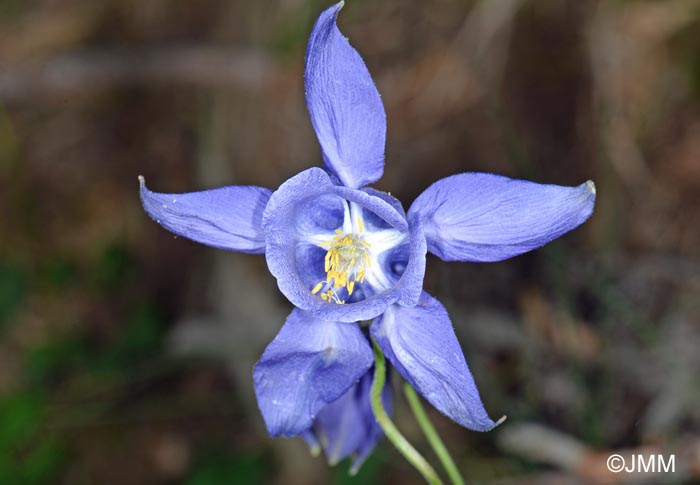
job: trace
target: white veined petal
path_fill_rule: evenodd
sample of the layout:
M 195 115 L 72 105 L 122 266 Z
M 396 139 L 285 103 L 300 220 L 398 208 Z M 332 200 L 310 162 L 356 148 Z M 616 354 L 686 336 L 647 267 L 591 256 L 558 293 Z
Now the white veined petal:
M 355 203 L 346 201 L 342 226 L 338 228 L 345 234 L 354 234 L 361 237 L 368 244 L 367 251 L 371 264 L 366 268 L 365 283 L 369 285 L 376 290 L 382 291 L 392 287 L 392 279 L 385 271 L 384 265 L 380 264 L 380 256 L 385 252 L 405 243 L 409 236 L 396 229 L 385 229 L 373 230 L 361 221 L 364 208 Z M 330 247 L 329 243 L 338 235 L 335 231 L 326 230 L 319 232 L 305 232 L 301 234 L 304 243 L 316 245 L 326 249 Z
M 383 229 L 378 231 L 369 231 L 364 235 L 364 239 L 370 246 L 370 253 L 377 256 L 382 253 L 399 245 L 408 239 L 408 235 L 395 229 Z

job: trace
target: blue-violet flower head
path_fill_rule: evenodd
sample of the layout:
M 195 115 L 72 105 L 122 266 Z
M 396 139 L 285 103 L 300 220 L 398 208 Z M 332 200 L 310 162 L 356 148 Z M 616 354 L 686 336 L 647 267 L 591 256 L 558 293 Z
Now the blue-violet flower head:
M 321 147 L 325 167 L 307 169 L 286 181 L 275 191 L 253 186 L 230 186 L 207 191 L 175 195 L 150 192 L 141 177 L 141 197 L 145 209 L 153 219 L 172 232 L 213 247 L 264 255 L 281 291 L 295 307 L 275 339 L 268 346 L 254 370 L 255 388 L 259 407 L 271 435 L 314 437 L 320 428 L 331 438 L 333 428 L 325 417 L 358 412 L 349 396 L 372 365 L 372 350 L 357 322 L 372 321 L 369 331 L 396 370 L 437 409 L 464 427 L 485 432 L 497 425 L 486 412 L 444 306 L 422 289 L 427 251 L 446 261 L 497 262 L 537 248 L 582 224 L 592 214 L 596 190 L 591 180 L 575 187 L 538 184 L 487 173 L 462 173 L 436 181 L 415 200 L 407 212 L 393 196 L 368 187 L 383 174 L 386 120 L 381 98 L 361 57 L 337 28 L 336 19 L 343 2 L 324 11 L 313 28 L 306 53 L 305 72 L 306 99 L 311 121 Z M 339 457 L 362 448 L 343 442 Z

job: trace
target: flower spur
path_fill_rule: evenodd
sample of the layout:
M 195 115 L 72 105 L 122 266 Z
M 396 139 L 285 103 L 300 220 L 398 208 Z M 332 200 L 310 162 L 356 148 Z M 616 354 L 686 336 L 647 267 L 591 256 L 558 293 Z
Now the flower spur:
M 151 192 L 141 179 L 141 198 L 145 209 L 154 220 L 173 233 L 218 248 L 264 255 L 281 291 L 295 307 L 254 368 L 255 393 L 270 435 L 311 437 L 320 416 L 333 414 L 339 400 L 368 373 L 374 358 L 361 322 L 370 320 L 369 332 L 396 370 L 437 409 L 464 427 L 484 432 L 497 425 L 486 412 L 444 306 L 422 290 L 427 251 L 446 261 L 500 261 L 537 248 L 582 224 L 593 212 L 596 188 L 590 181 L 575 187 L 543 185 L 486 173 L 463 173 L 439 180 L 425 190 L 406 211 L 395 197 L 368 187 L 383 175 L 386 119 L 381 99 L 363 60 L 337 28 L 336 18 L 344 2 L 324 10 L 313 28 L 306 52 L 305 77 L 307 108 L 323 154 L 324 168 L 309 168 L 286 181 L 275 191 L 253 186 L 235 186 L 177 195 Z

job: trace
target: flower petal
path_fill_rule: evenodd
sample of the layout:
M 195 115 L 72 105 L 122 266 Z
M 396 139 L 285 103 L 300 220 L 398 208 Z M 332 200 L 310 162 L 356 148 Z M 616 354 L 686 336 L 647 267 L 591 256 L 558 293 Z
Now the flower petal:
M 411 206 L 409 213 L 419 213 L 423 222 L 429 250 L 444 260 L 474 261 L 487 262 L 504 260 L 541 246 L 582 224 L 592 213 L 595 201 L 595 187 L 592 181 L 573 187 L 539 184 L 486 173 L 463 173 L 439 180 L 422 193 Z
M 408 227 L 405 213 L 399 211 L 389 202 L 382 197 L 377 197 L 372 191 L 358 190 L 340 186 L 334 186 L 334 192 L 349 201 L 354 202 L 360 205 L 364 208 L 375 213 L 390 226 L 405 232 Z
M 314 424 L 314 428 L 324 449 L 328 462 L 332 467 L 355 452 L 361 445 L 365 438 L 364 419 L 355 397 L 359 383 L 352 387 L 337 400 L 329 404 L 321 410 Z
M 420 218 L 416 214 L 409 217 L 409 232 L 410 236 L 409 247 L 409 257 L 404 271 L 395 287 L 398 292 L 397 303 L 403 306 L 413 306 L 417 304 L 422 292 L 425 273 L 426 263 L 427 244 Z
M 354 456 L 351 474 L 356 473 L 364 461 L 372 451 L 383 434 L 371 409 L 370 390 L 373 378 L 373 367 L 364 376 L 340 398 L 322 409 L 314 423 L 313 430 L 324 448 L 329 464 L 334 465 L 351 455 Z M 391 415 L 393 403 L 391 387 L 388 383 L 382 391 L 382 399 L 385 410 Z
M 139 177 L 141 199 L 144 208 L 151 218 L 168 230 L 176 234 L 209 246 L 248 253 L 265 253 L 265 239 L 261 224 L 263 211 L 272 193 L 269 189 L 252 186 L 228 186 L 216 189 L 182 194 L 155 193 L 147 189 L 143 177 Z
M 378 180 L 383 173 L 386 126 L 386 118 L 381 98 L 361 57 L 337 28 L 336 18 L 344 2 L 340 2 L 323 12 L 314 26 L 307 48 L 305 66 L 305 80 L 306 98 L 312 124 L 317 135 L 327 167 L 348 187 L 358 188 Z
M 413 216 L 413 226 L 388 201 L 360 190 L 335 185 L 327 173 L 319 168 L 312 168 L 302 172 L 283 183 L 271 197 L 265 209 L 262 222 L 266 237 L 266 249 L 265 254 L 269 270 L 277 280 L 279 289 L 295 306 L 308 311 L 317 317 L 325 320 L 349 322 L 371 319 L 381 314 L 387 306 L 397 301 L 407 305 L 415 304 L 420 294 L 425 268 L 426 243 L 418 216 Z M 363 300 L 340 305 L 323 301 L 319 296 L 311 293 L 314 282 L 308 278 L 314 271 L 307 268 L 300 269 L 300 264 L 305 266 L 312 261 L 314 254 L 309 245 L 318 243 L 307 230 L 308 224 L 300 225 L 299 221 L 311 214 L 331 218 L 335 218 L 334 211 L 312 210 L 309 201 L 318 201 L 325 204 L 330 194 L 355 203 L 372 212 L 396 229 L 409 232 L 411 250 L 407 266 L 400 279 L 393 287 L 369 296 Z
M 257 402 L 271 436 L 295 436 L 307 430 L 323 407 L 336 400 L 360 379 L 372 364 L 373 356 L 366 337 L 362 333 L 358 325 L 320 320 L 299 309 L 294 309 L 278 334 L 266 349 L 254 369 L 254 379 Z
M 312 430 L 313 429 L 309 429 L 299 434 L 306 442 L 309 448 L 310 454 L 315 457 L 319 455 L 321 451 L 321 445 Z
M 370 187 L 366 187 L 361 190 L 371 196 L 380 198 L 392 206 L 402 217 L 406 218 L 406 213 L 400 201 L 388 193 L 380 191 Z M 374 227 L 378 229 L 383 229 L 391 227 L 387 222 L 378 217 L 374 216 L 371 214 L 367 214 L 364 221 L 365 225 L 370 227 Z
M 373 322 L 370 329 L 371 334 L 391 363 L 407 381 L 437 409 L 461 425 L 476 431 L 488 431 L 498 424 L 489 418 L 485 410 L 446 311 L 438 301 L 424 292 L 417 306 L 410 308 L 394 305 L 390 306 L 383 315 Z

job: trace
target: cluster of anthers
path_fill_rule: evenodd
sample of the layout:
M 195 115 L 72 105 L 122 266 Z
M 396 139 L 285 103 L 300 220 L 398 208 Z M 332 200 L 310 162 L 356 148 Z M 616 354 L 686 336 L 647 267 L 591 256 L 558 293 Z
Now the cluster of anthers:
M 357 218 L 358 233 L 345 234 L 341 229 L 336 229 L 336 234 L 331 241 L 322 242 L 318 245 L 327 249 L 324 269 L 326 273 L 326 279 L 318 283 L 312 290 L 313 295 L 320 293 L 321 300 L 331 303 L 344 304 L 345 300 L 340 299 L 335 289 L 346 288 L 349 296 L 353 293 L 355 283 L 364 283 L 366 272 L 372 263 L 369 253 L 370 244 L 362 239 L 363 225 L 362 218 Z

